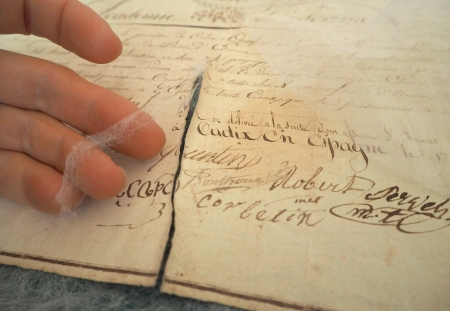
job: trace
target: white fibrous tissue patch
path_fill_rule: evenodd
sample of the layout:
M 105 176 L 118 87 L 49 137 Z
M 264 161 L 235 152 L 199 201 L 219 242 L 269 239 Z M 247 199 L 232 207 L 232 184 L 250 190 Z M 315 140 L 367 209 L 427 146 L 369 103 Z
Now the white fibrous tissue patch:
M 66 160 L 66 165 L 63 177 L 63 183 L 61 188 L 55 199 L 57 203 L 61 206 L 61 214 L 70 212 L 76 205 L 80 204 L 83 198 L 78 203 L 74 197 L 77 194 L 81 179 L 79 170 L 80 164 L 84 162 L 90 155 L 94 147 L 102 149 L 109 148 L 113 148 L 119 145 L 125 141 L 137 131 L 144 127 L 150 127 L 152 122 L 145 111 L 139 110 L 103 131 L 98 133 L 86 136 L 87 139 L 79 142 L 73 146 Z M 192 83 L 194 83 L 195 79 L 205 71 L 207 66 L 206 60 L 203 60 L 193 67 L 191 77 Z
M 151 118 L 148 117 L 146 112 L 139 110 L 105 130 L 95 134 L 86 136 L 87 140 L 81 141 L 74 145 L 66 160 L 66 165 L 63 177 L 63 183 L 61 188 L 56 197 L 56 202 L 60 204 L 61 208 L 61 213 L 69 213 L 74 206 L 74 189 L 79 187 L 80 179 L 78 167 L 89 157 L 92 150 L 97 147 L 101 149 L 109 148 L 113 148 L 125 141 L 138 130 L 144 127 L 149 127 L 151 124 Z

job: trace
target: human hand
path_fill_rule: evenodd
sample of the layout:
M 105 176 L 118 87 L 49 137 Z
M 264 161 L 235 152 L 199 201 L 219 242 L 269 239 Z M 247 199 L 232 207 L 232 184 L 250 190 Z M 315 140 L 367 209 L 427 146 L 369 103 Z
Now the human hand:
M 65 126 L 63 122 L 86 134 L 99 133 L 139 110 L 134 104 L 109 90 L 89 83 L 74 72 L 62 66 L 46 61 L 6 51 L 0 49 L 0 195 L 18 203 L 31 206 L 43 212 L 60 213 L 61 205 L 55 199 L 61 188 L 67 157 L 75 145 L 86 138 Z M 46 38 L 83 58 L 96 63 L 107 63 L 118 57 L 122 49 L 121 42 L 106 22 L 93 11 L 76 0 L 0 0 L 0 34 L 12 33 L 31 34 Z M 93 148 L 87 158 L 79 164 L 77 187 L 70 190 L 70 207 L 76 206 L 84 194 L 97 199 L 106 199 L 114 196 L 123 188 L 126 178 L 123 170 L 98 148 Z M 147 126 L 138 128 L 123 142 L 113 149 L 130 156 L 139 159 L 147 159 L 156 155 L 164 145 L 165 139 L 163 131 L 149 116 L 145 115 Z

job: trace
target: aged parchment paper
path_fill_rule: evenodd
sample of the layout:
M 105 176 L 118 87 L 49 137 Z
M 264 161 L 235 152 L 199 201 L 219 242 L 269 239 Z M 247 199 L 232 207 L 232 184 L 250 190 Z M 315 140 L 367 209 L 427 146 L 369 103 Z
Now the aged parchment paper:
M 448 117 L 450 109 L 449 84 L 449 38 L 448 5 L 441 3 L 340 1 L 331 3 L 322 1 L 292 2 L 287 7 L 255 13 L 248 5 L 235 3 L 235 8 L 246 12 L 245 29 L 231 30 L 220 56 L 211 60 L 195 115 L 189 130 L 183 155 L 179 189 L 175 197 L 175 236 L 165 275 L 164 292 L 220 302 L 252 310 L 447 310 L 450 306 L 447 291 L 450 287 L 449 252 L 447 247 L 450 236 L 448 157 L 450 135 Z
M 118 92 L 152 115 L 164 127 L 168 137 L 166 146 L 157 159 L 145 162 L 136 161 L 111 153 L 130 175 L 127 187 L 117 198 L 104 202 L 86 201 L 75 218 L 58 219 L 2 200 L 0 212 L 0 262 L 103 281 L 149 285 L 155 283 L 170 224 L 173 178 L 180 154 L 179 149 L 192 83 L 192 69 L 206 57 L 209 65 L 182 155 L 182 169 L 175 197 L 175 236 L 162 287 L 165 292 L 257 310 L 429 310 L 449 309 L 448 231 L 449 167 L 449 44 L 448 5 L 443 1 L 420 2 L 398 1 L 241 1 L 201 0 L 161 2 L 132 0 L 128 1 L 85 1 L 108 21 L 124 42 L 123 56 L 109 65 L 92 65 L 38 38 L 13 36 L 1 40 L 0 47 L 55 61 L 71 68 L 89 80 Z
M 115 198 L 105 201 L 86 200 L 74 216 L 57 217 L 41 214 L 29 208 L 0 199 L 0 262 L 72 276 L 102 281 L 144 285 L 155 285 L 167 240 L 172 218 L 172 206 L 173 178 L 178 166 L 178 156 L 165 157 L 168 151 L 178 153 L 193 81 L 194 68 L 204 57 L 204 53 L 189 55 L 196 46 L 188 46 L 176 42 L 182 27 L 168 25 L 185 18 L 185 9 L 192 4 L 180 2 L 175 8 L 171 4 L 163 5 L 153 1 L 84 1 L 108 21 L 124 43 L 123 56 L 111 64 L 99 65 L 85 61 L 41 38 L 18 36 L 2 36 L 0 43 L 1 48 L 46 59 L 69 67 L 90 81 L 113 90 L 132 101 L 144 111 L 152 115 L 166 132 L 167 144 L 161 155 L 150 161 L 136 161 L 108 149 L 112 158 L 125 169 L 128 175 L 128 182 L 124 190 Z

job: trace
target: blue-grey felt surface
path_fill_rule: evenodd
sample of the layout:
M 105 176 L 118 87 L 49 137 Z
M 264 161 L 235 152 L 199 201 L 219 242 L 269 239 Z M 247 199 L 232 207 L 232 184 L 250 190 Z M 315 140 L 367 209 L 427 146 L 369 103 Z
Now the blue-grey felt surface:
M 129 310 L 138 311 L 142 310 L 173 311 L 177 310 L 202 311 L 210 310 L 217 311 L 238 311 L 238 309 L 212 303 L 208 303 L 161 293 L 157 288 L 152 288 L 95 282 L 87 280 L 66 277 L 50 273 L 24 269 L 12 266 L 0 265 L 0 311 L 6 311 L 77 310 L 91 311 L 98 310 Z

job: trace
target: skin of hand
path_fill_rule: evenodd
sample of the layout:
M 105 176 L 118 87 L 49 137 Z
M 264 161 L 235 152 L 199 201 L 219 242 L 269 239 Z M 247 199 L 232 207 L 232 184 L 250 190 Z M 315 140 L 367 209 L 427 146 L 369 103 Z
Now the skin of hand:
M 105 88 L 89 83 L 70 69 L 44 60 L 0 50 L 0 195 L 18 203 L 31 206 L 43 212 L 59 214 L 61 207 L 55 199 L 62 185 L 66 159 L 73 146 L 86 138 L 63 124 L 63 122 L 86 134 L 94 134 L 105 130 L 138 110 L 133 103 Z M 101 64 L 111 62 L 121 54 L 122 44 L 106 22 L 92 10 L 76 0 L 0 0 L 0 34 L 16 33 L 44 37 L 87 60 Z M 78 170 L 80 181 L 70 195 L 74 207 L 82 197 L 83 193 L 97 199 L 113 198 L 124 186 L 127 179 L 123 170 L 98 148 L 94 148 L 87 160 L 80 163 Z M 166 141 L 163 131 L 148 115 L 147 126 L 139 128 L 125 141 L 114 149 L 136 159 L 148 159 L 158 154 Z

